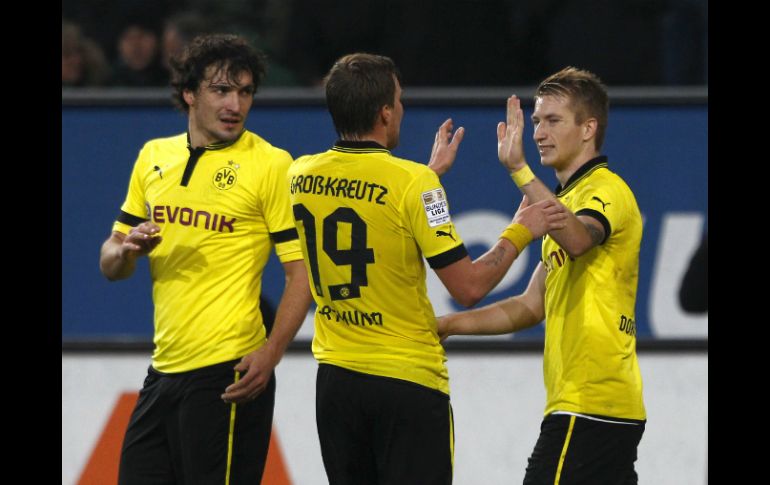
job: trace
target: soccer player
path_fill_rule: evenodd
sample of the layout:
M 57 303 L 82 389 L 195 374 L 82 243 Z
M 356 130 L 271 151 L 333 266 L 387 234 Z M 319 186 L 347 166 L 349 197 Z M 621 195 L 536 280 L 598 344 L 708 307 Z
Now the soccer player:
M 391 58 L 357 52 L 338 59 L 326 77 L 326 100 L 339 140 L 326 152 L 297 158 L 289 170 L 291 199 L 316 306 L 313 351 L 317 361 L 316 418 L 324 465 L 330 484 L 448 484 L 452 482 L 453 431 L 445 353 L 438 339 L 435 315 L 427 296 L 424 257 L 455 299 L 465 306 L 474 305 L 500 281 L 504 274 L 529 241 L 551 229 L 563 227 L 563 207 L 551 200 L 529 206 L 523 201 L 510 226 L 492 249 L 472 262 L 450 217 L 447 195 L 434 172 L 427 166 L 395 157 L 390 152 L 398 143 L 402 115 L 400 75 Z M 451 166 L 463 134 L 461 127 L 452 135 L 452 120 L 446 120 L 437 133 L 430 166 L 442 173 Z
M 608 95 L 600 80 L 590 72 L 569 67 L 544 79 L 535 92 L 534 137 L 543 165 L 553 168 L 559 183 L 553 194 L 534 176 L 526 162 L 522 148 L 523 114 L 516 95 L 507 100 L 507 122 L 498 124 L 498 156 L 524 194 L 533 202 L 556 198 L 570 210 L 565 228 L 551 230 L 543 239 L 541 260 L 523 294 L 477 309 L 445 316 L 439 319 L 440 335 L 465 334 L 504 334 L 534 326 L 545 318 L 544 377 L 547 399 L 541 432 L 527 467 L 524 484 L 637 484 L 634 464 L 646 421 L 641 378 L 636 352 L 635 306 L 642 227 L 641 216 L 634 195 L 624 181 L 609 169 L 607 157 L 600 155 L 608 120 Z
M 111 235 L 101 247 L 100 269 L 110 281 L 130 277 L 138 257 L 149 256 L 155 308 L 154 354 L 123 442 L 118 480 L 121 485 L 170 483 L 253 484 L 261 481 L 271 432 L 275 389 L 274 369 L 304 319 L 311 300 L 306 273 L 285 182 L 291 156 L 243 127 L 266 67 L 262 55 L 242 39 L 230 34 L 197 37 L 174 63 L 175 101 L 188 115 L 188 133 L 146 142 L 135 163 L 126 198 Z M 273 245 L 286 273 L 286 283 L 268 340 L 259 307 L 262 273 Z

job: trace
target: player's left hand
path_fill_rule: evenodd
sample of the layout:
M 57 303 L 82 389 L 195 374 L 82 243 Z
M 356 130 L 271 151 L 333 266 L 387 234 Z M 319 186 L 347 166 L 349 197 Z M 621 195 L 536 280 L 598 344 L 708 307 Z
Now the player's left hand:
M 510 171 L 515 171 L 522 168 L 527 164 L 524 153 L 522 139 L 524 127 L 524 118 L 519 99 L 516 95 L 512 95 L 507 99 L 506 110 L 506 122 L 499 122 L 497 128 L 498 150 L 498 157 L 501 163 Z
M 241 378 L 236 382 L 227 387 L 221 397 L 225 402 L 232 403 L 242 403 L 250 401 L 256 398 L 267 386 L 271 378 L 273 371 L 277 363 L 266 344 L 264 346 L 244 356 L 241 360 L 233 369 L 241 373 Z
M 441 176 L 449 170 L 452 166 L 456 157 L 457 152 L 464 135 L 464 127 L 459 127 L 452 135 L 453 123 L 451 118 L 445 121 L 439 128 L 435 136 L 434 144 L 432 148 L 430 159 L 428 163 L 428 167 Z

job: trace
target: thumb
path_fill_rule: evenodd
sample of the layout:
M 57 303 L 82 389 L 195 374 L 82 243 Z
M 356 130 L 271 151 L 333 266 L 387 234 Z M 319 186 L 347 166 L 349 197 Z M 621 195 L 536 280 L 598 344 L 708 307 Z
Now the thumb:
M 248 370 L 249 366 L 245 359 L 242 359 L 234 368 L 235 371 L 242 372 Z
M 498 142 L 500 142 L 504 139 L 506 131 L 506 124 L 503 122 L 499 122 L 497 126 L 497 134 Z
M 524 195 L 520 203 L 518 211 L 519 210 L 521 210 L 529 206 L 529 201 L 527 196 L 525 195 Z

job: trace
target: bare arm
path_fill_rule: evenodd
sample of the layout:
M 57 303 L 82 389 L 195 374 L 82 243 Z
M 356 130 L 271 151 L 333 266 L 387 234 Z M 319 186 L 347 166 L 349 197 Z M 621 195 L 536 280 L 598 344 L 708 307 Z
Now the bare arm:
M 133 228 L 127 236 L 114 230 L 111 235 L 102 245 L 100 255 L 100 270 L 108 280 L 113 281 L 125 279 L 131 276 L 134 272 L 137 258 L 149 254 L 163 239 L 157 235 L 160 230 L 159 226 L 151 222 L 145 222 Z
M 511 172 L 520 170 L 527 166 L 522 144 L 522 136 L 524 128 L 524 121 L 523 112 L 520 107 L 520 100 L 514 95 L 507 99 L 506 122 L 500 122 L 497 127 L 498 147 L 498 156 L 502 164 Z M 583 254 L 601 242 L 604 238 L 604 227 L 594 218 L 587 216 L 575 216 L 570 210 L 564 228 L 549 231 L 549 235 L 572 257 L 577 257 Z M 550 199 L 556 199 L 555 195 L 536 177 L 531 182 L 519 187 L 532 203 Z
M 268 385 L 274 369 L 280 361 L 287 347 L 294 337 L 301 326 L 307 313 L 312 297 L 310 293 L 307 273 L 303 260 L 283 263 L 286 279 L 285 287 L 276 313 L 275 324 L 266 344 L 260 348 L 244 356 L 234 369 L 240 372 L 245 372 L 239 381 L 227 387 L 221 397 L 226 402 L 242 403 L 256 398 Z
M 490 250 L 472 262 L 468 256 L 436 271 L 442 282 L 456 301 L 464 306 L 468 307 L 476 304 L 498 284 L 513 262 L 519 256 L 519 250 L 509 240 L 501 238 Z M 550 230 L 562 227 L 566 217 L 565 208 L 552 199 L 536 204 L 528 205 L 526 196 L 524 197 L 512 221 L 528 228 L 535 240 Z
M 451 335 L 493 335 L 510 333 L 532 327 L 544 319 L 545 270 L 541 262 L 534 271 L 527 288 L 524 293 L 480 308 L 456 313 L 443 316 L 438 319 L 438 333 L 442 340 Z

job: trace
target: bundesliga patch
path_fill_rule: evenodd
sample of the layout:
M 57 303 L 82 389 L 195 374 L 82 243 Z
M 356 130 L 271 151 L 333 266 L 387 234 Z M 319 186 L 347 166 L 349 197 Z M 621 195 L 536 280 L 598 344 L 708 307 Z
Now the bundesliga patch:
M 448 209 L 448 204 L 443 189 L 439 188 L 426 192 L 422 193 L 422 200 L 426 213 L 429 226 L 432 227 L 438 226 L 446 223 L 450 221 L 450 217 Z

